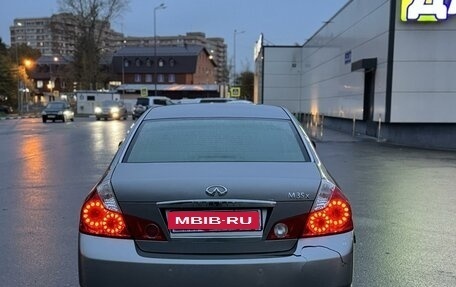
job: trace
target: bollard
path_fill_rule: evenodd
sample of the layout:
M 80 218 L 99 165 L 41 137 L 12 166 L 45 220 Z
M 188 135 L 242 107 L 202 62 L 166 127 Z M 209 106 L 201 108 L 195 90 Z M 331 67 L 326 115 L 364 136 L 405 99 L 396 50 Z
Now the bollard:
M 381 137 L 381 113 L 379 116 L 378 125 L 377 138 L 377 142 L 379 142 Z
M 320 134 L 320 139 L 323 139 L 324 121 L 324 115 L 322 115 L 321 118 Z
M 352 136 L 355 137 L 355 130 L 356 126 L 355 128 L 356 123 L 356 119 L 354 115 L 353 117 L 352 132 Z

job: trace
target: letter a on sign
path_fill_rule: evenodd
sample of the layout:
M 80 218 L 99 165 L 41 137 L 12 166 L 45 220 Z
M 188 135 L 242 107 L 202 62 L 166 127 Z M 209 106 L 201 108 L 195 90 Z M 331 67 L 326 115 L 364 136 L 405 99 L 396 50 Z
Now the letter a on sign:
M 402 0 L 401 15 L 401 20 L 405 22 L 410 20 L 421 21 L 429 21 L 433 22 L 441 20 L 446 20 L 448 16 L 449 12 L 453 12 L 454 8 L 450 5 L 450 11 L 448 11 L 448 8 L 445 4 L 445 0 Z

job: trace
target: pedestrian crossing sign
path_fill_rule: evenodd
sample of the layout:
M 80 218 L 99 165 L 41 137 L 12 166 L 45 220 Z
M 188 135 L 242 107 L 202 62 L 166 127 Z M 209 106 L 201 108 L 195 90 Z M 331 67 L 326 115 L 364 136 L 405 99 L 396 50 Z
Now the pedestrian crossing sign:
M 238 98 L 240 97 L 241 89 L 240 87 L 232 87 L 230 90 L 231 97 Z
M 148 89 L 146 88 L 141 88 L 141 97 L 147 97 L 148 95 Z

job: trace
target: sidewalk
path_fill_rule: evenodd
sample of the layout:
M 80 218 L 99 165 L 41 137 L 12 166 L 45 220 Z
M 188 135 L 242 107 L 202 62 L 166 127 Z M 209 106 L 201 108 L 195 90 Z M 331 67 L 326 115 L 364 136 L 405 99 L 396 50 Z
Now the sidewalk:
M 328 128 L 324 128 L 320 126 L 317 127 L 313 127 L 309 129 L 305 129 L 309 137 L 316 142 L 357 142 L 362 140 L 362 138 L 356 136 L 354 137 L 350 134 Z
M 18 119 L 35 118 L 39 118 L 42 116 L 39 114 L 35 114 L 29 113 L 27 114 L 21 114 L 23 115 L 15 114 L 0 114 L 0 120 L 5 120 Z
M 324 128 L 319 126 L 320 127 L 314 127 L 311 129 L 305 129 L 309 137 L 316 142 L 351 142 L 372 141 L 379 142 L 377 138 L 359 134 L 355 134 L 355 137 L 350 133 L 343 132 L 336 130 L 328 128 Z M 380 142 L 384 142 L 382 139 Z

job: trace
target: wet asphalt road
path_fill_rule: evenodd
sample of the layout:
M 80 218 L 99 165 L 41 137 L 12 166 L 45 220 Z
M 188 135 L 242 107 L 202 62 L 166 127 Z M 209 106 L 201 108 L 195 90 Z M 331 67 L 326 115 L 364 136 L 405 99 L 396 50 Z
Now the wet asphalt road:
M 456 152 L 435 151 L 395 147 L 369 140 L 354 138 L 327 130 L 316 146 L 322 159 L 351 201 L 355 216 L 356 237 L 354 286 L 456 286 Z M 41 123 L 40 119 L 2 120 L 0 124 L 0 286 L 77 286 L 77 236 L 79 209 L 84 198 L 105 170 L 132 121 L 97 121 L 87 118 L 78 118 L 72 123 Z
M 374 140 L 354 138 L 331 131 L 325 131 L 323 135 L 323 142 L 317 142 L 317 149 L 323 161 L 349 198 L 353 207 L 356 232 L 354 286 L 456 286 L 456 209 L 456 152 L 423 150 L 380 144 Z

